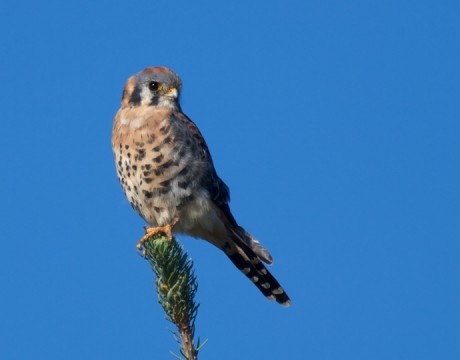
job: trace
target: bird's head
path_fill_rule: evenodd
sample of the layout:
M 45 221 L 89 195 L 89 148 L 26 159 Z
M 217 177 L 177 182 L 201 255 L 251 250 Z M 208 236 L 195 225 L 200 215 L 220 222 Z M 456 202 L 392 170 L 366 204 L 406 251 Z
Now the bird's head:
M 122 106 L 153 106 L 166 107 L 176 109 L 180 108 L 178 99 L 181 87 L 181 81 L 177 74 L 165 67 L 149 67 L 134 75 L 128 79 L 123 92 L 122 101 Z

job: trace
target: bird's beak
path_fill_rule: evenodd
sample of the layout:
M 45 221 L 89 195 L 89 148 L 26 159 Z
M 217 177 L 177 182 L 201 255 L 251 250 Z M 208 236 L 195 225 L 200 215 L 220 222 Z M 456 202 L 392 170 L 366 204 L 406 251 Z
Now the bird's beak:
M 173 87 L 169 89 L 166 94 L 168 94 L 166 95 L 175 99 L 178 97 L 178 92 L 176 88 L 174 87 Z

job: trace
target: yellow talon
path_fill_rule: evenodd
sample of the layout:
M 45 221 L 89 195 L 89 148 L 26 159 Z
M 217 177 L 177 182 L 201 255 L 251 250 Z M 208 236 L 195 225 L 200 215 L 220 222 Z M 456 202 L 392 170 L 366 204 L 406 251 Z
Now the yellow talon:
M 163 233 L 167 236 L 169 241 L 171 241 L 173 237 L 172 232 L 172 227 L 169 223 L 168 225 L 152 228 L 145 228 L 146 233 L 140 240 L 136 246 L 138 252 L 142 252 L 142 255 L 145 256 L 145 250 L 144 245 L 145 241 L 154 235 L 158 234 L 159 233 Z

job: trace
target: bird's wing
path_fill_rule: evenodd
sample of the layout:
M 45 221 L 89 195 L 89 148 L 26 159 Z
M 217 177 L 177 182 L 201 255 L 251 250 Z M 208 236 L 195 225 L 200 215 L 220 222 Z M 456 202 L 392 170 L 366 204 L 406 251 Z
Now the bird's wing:
M 264 262 L 271 264 L 273 260 L 269 252 L 250 234 L 242 227 L 238 225 L 229 207 L 230 195 L 229 189 L 222 179 L 217 175 L 209 149 L 201 133 L 195 123 L 184 114 L 181 112 L 175 114 L 175 118 L 185 126 L 193 137 L 201 150 L 201 153 L 209 167 L 206 176 L 201 180 L 203 188 L 207 189 L 214 204 L 219 209 L 220 217 L 224 218 L 225 225 L 235 241 L 239 242 L 241 246 L 248 247 Z
M 203 187 L 207 189 L 213 202 L 224 212 L 230 222 L 237 226 L 237 224 L 233 216 L 230 211 L 228 204 L 230 200 L 230 194 L 228 186 L 219 177 L 216 172 L 212 158 L 208 147 L 201 133 L 195 123 L 180 111 L 179 113 L 174 114 L 175 119 L 184 125 L 192 136 L 201 150 L 201 155 L 209 166 L 207 176 L 203 180 Z
M 250 278 L 262 293 L 268 298 L 286 306 L 290 305 L 290 300 L 278 282 L 265 267 L 261 261 L 271 264 L 273 260 L 268 251 L 250 234 L 242 227 L 238 225 L 229 208 L 230 194 L 228 186 L 220 179 L 216 172 L 209 149 L 203 137 L 195 123 L 184 114 L 180 112 L 174 115 L 175 119 L 182 123 L 196 142 L 200 149 L 204 161 L 208 166 L 206 174 L 202 179 L 202 185 L 208 192 L 215 208 L 215 212 L 227 231 L 226 235 L 220 234 L 206 239 L 220 248 L 227 255 L 237 268 Z

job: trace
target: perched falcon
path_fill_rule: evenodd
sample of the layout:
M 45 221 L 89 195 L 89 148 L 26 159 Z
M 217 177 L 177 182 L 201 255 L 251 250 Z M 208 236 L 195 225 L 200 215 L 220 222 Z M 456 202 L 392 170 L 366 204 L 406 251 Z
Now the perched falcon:
M 286 306 L 290 305 L 290 299 L 278 282 L 268 271 L 262 262 L 272 264 L 272 258 L 268 251 L 251 235 L 243 228 L 238 225 L 229 208 L 229 190 L 225 183 L 218 177 L 208 148 L 198 128 L 182 111 L 178 100 L 181 87 L 181 80 L 174 72 L 164 67 L 149 67 L 128 79 L 123 92 L 121 106 L 114 119 L 112 142 L 118 177 L 126 196 L 133 207 L 152 228 L 147 229 L 147 235 L 142 238 L 138 245 L 140 251 L 145 240 L 154 233 L 163 232 L 171 239 L 172 232 L 185 234 L 206 240 L 221 249 L 227 255 L 237 268 L 247 276 L 267 298 Z

